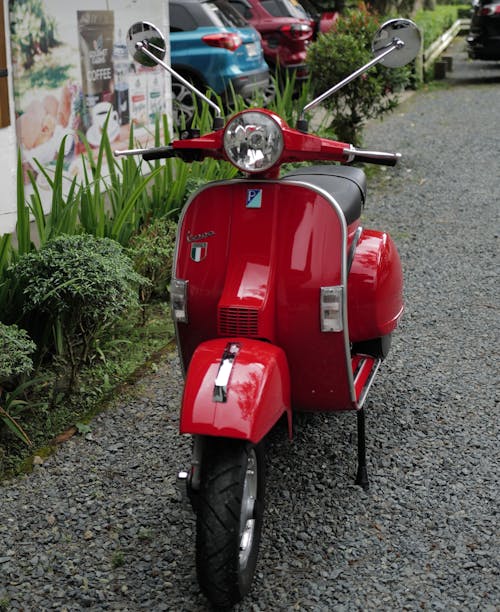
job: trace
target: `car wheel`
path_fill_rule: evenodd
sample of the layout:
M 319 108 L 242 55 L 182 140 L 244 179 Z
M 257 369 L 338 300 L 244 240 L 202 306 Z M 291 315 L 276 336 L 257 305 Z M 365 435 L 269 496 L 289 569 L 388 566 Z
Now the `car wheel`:
M 190 127 L 195 115 L 198 111 L 199 107 L 199 103 L 195 95 L 187 86 L 180 82 L 172 79 L 172 100 L 173 120 L 175 125 L 182 127 Z M 192 83 L 196 88 L 201 89 L 198 83 Z

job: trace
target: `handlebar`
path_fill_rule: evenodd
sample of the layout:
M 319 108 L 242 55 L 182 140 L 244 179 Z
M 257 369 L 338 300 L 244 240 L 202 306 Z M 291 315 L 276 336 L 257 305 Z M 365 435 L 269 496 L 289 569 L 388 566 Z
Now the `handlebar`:
M 392 166 L 396 165 L 401 157 L 401 153 L 391 153 L 358 149 L 348 144 L 322 139 L 321 153 L 301 141 L 296 144 L 297 148 L 293 152 L 292 159 L 297 162 L 301 157 L 303 161 L 330 160 L 346 164 L 357 162 Z M 211 140 L 211 135 L 190 140 L 177 141 L 175 146 L 171 144 L 164 146 L 150 148 L 115 151 L 115 156 L 142 155 L 144 160 L 148 161 L 178 157 L 188 163 L 196 161 L 202 161 L 205 157 L 222 158 L 219 148 L 222 143 Z M 306 135 L 301 134 L 301 137 L 307 139 Z M 179 146 L 180 141 L 185 146 Z M 205 141 L 203 147 L 201 141 Z
M 155 147 L 144 149 L 114 150 L 114 156 L 125 156 L 142 155 L 142 157 L 145 161 L 149 161 L 161 159 L 165 159 L 175 157 L 179 157 L 187 162 L 200 161 L 204 158 L 203 151 L 196 149 L 177 149 L 170 145 Z
M 114 153 L 115 156 L 127 156 L 142 155 L 144 160 L 151 160 L 167 158 L 173 157 L 176 155 L 176 151 L 174 149 L 171 145 L 164 146 L 144 149 L 137 149 L 115 150 Z

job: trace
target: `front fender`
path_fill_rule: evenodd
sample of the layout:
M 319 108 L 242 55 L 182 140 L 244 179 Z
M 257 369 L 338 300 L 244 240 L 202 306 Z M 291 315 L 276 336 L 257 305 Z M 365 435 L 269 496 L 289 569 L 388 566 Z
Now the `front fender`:
M 291 428 L 290 378 L 287 361 L 283 350 L 269 343 L 245 338 L 229 339 L 225 338 L 207 341 L 199 345 L 192 357 L 188 369 L 182 402 L 180 426 L 181 433 L 207 435 L 247 439 L 256 444 L 267 434 L 283 414 L 287 413 L 290 435 Z M 234 346 L 236 346 L 234 360 L 225 359 Z M 218 376 L 224 359 L 225 364 L 225 376 Z M 221 378 L 226 378 L 224 388 L 220 386 Z

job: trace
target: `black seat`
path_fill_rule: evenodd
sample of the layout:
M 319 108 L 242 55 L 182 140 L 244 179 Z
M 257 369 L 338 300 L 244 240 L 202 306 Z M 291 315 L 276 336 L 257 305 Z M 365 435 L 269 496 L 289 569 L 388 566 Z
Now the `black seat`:
M 284 176 L 282 180 L 294 180 L 306 182 L 327 192 L 337 201 L 344 214 L 348 225 L 360 217 L 366 194 L 366 177 L 364 171 L 356 167 L 333 165 L 319 165 L 295 169 Z

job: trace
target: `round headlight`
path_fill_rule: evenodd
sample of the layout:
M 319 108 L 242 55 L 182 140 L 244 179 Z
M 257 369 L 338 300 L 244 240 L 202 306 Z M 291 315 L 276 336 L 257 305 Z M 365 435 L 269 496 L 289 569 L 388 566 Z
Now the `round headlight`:
M 284 145 L 282 130 L 278 123 L 269 115 L 258 111 L 247 111 L 236 116 L 227 124 L 224 134 L 224 149 L 229 161 L 241 170 L 248 173 L 264 172 L 274 165 L 279 159 L 282 153 Z

